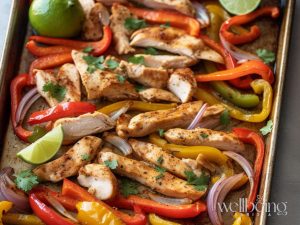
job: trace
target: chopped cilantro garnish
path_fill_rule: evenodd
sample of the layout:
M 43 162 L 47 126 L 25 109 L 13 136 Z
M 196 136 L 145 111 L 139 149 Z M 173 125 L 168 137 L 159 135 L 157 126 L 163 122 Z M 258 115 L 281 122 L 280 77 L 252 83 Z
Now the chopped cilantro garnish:
M 137 84 L 135 86 L 135 90 L 138 92 L 145 90 L 145 87 L 143 85 Z
M 273 121 L 271 120 L 269 120 L 265 126 L 260 129 L 260 131 L 262 134 L 263 135 L 267 135 L 267 134 L 271 133 L 271 132 L 273 128 Z
M 145 49 L 144 53 L 150 55 L 157 55 L 158 53 L 156 49 L 152 47 L 148 47 L 150 48 Z
M 90 160 L 90 155 L 88 154 L 84 154 L 82 155 L 81 156 L 82 160 L 86 161 Z
M 142 56 L 132 56 L 128 58 L 128 62 L 130 62 L 134 64 L 144 64 L 144 57 Z
M 209 135 L 205 133 L 201 133 L 200 136 L 200 137 L 204 139 L 208 138 Z
M 275 61 L 275 56 L 274 52 L 270 51 L 266 49 L 257 49 L 256 52 L 257 55 L 267 64 Z
M 103 162 L 105 163 L 104 164 L 108 167 L 113 170 L 117 168 L 118 166 L 118 161 L 116 160 L 107 160 Z
M 31 170 L 25 170 L 23 171 L 22 171 L 17 175 L 15 180 L 14 181 L 17 187 L 22 190 L 26 192 L 30 191 L 33 187 L 39 183 L 38 178 Z
M 159 136 L 162 137 L 164 136 L 164 129 L 158 129 Z
M 187 180 L 188 184 L 193 185 L 196 190 L 200 190 L 201 191 L 206 189 L 210 178 L 207 174 L 206 176 L 203 172 L 200 176 L 198 176 L 192 171 L 187 171 L 183 172 L 185 173 Z
M 126 77 L 118 74 L 116 76 L 118 80 L 121 84 L 124 84 L 126 80 Z
M 45 92 L 49 92 L 50 96 L 54 98 L 58 101 L 61 102 L 64 98 L 66 94 L 66 88 L 58 84 L 55 84 L 51 82 L 46 83 L 43 87 L 43 91 Z
M 165 28 L 169 28 L 171 26 L 170 22 L 166 22 L 165 24 L 160 25 L 160 27 Z
M 120 191 L 123 196 L 128 197 L 130 195 L 134 195 L 139 194 L 138 187 L 139 186 L 138 183 L 132 180 L 126 178 L 122 178 L 121 180 L 120 178 Z
M 144 20 L 140 19 L 136 19 L 131 17 L 129 18 L 127 18 L 124 23 L 125 28 L 129 30 L 135 30 L 143 28 L 147 26 L 147 24 Z
M 162 164 L 164 160 L 162 155 L 157 159 L 157 163 L 161 165 Z
M 84 53 L 90 53 L 93 49 L 93 47 L 89 46 L 84 49 L 83 50 Z
M 164 177 L 164 172 L 165 174 L 166 170 L 167 169 L 157 166 L 155 168 L 156 171 L 160 173 L 160 174 L 155 177 L 157 181 L 159 179 L 160 179 Z
M 103 61 L 104 63 L 104 56 L 98 57 L 91 56 L 89 55 L 85 55 L 87 56 L 83 56 L 83 58 L 88 65 L 87 72 L 92 73 L 96 71 L 96 69 L 100 69 L 103 70 L 104 68 Z
M 230 123 L 230 117 L 229 112 L 226 108 L 221 115 L 220 118 L 220 123 L 225 126 L 228 126 Z
M 115 69 L 119 66 L 119 62 L 116 61 L 112 59 L 108 59 L 110 60 L 107 60 L 106 65 L 108 69 Z

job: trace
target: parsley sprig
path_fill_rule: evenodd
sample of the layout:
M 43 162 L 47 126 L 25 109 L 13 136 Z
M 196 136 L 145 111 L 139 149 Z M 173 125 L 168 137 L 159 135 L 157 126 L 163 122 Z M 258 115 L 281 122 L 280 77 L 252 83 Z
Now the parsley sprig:
M 187 171 L 183 172 L 185 173 L 187 180 L 188 184 L 193 185 L 196 190 L 203 191 L 207 189 L 208 183 L 210 178 L 207 174 L 206 176 L 203 172 L 200 176 L 198 176 L 192 171 Z
M 128 197 L 130 195 L 134 195 L 139 194 L 138 188 L 139 184 L 136 182 L 127 178 L 121 178 L 120 181 L 120 191 L 123 196 Z
M 257 55 L 267 64 L 271 63 L 275 61 L 275 53 L 266 49 L 257 49 L 256 52 Z
M 133 18 L 131 17 L 130 17 L 126 19 L 124 23 L 125 28 L 129 30 L 135 30 L 143 28 L 147 26 L 147 22 L 146 24 L 145 20 Z
M 160 179 L 164 177 L 164 173 L 166 172 L 166 169 L 159 166 L 156 166 L 155 169 L 156 171 L 160 173 L 160 174 L 155 177 L 157 181 L 159 179 Z
M 38 184 L 39 184 L 38 177 L 30 170 L 23 170 L 17 175 L 15 180 L 14 181 L 17 187 L 22 190 L 26 192 L 30 191 L 32 188 Z
M 106 166 L 113 170 L 117 168 L 118 166 L 118 161 L 116 160 L 105 160 L 104 163 Z
M 67 91 L 65 87 L 58 84 L 53 83 L 51 82 L 47 82 L 43 87 L 43 91 L 49 93 L 51 97 L 55 98 L 57 101 L 61 102 L 65 97 Z

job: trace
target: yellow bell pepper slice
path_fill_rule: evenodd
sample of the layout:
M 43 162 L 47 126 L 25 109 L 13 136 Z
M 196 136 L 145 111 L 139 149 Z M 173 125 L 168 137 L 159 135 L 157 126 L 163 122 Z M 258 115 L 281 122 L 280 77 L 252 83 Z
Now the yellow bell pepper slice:
M 130 105 L 129 109 L 131 110 L 135 110 L 144 112 L 151 111 L 162 110 L 174 108 L 178 105 L 174 103 L 167 104 L 155 103 L 151 103 L 140 101 L 121 101 L 102 107 L 97 111 L 108 115 L 120 109 L 128 104 Z
M 12 208 L 13 204 L 12 202 L 6 201 L 1 201 L 0 204 L 0 225 L 3 225 L 2 219 L 3 217 L 3 213 L 6 213 L 7 212 Z
M 149 214 L 149 221 L 151 225 L 180 225 L 179 223 L 168 221 L 164 219 L 163 219 L 158 216 L 154 214 Z
M 81 225 L 124 225 L 124 223 L 110 211 L 108 209 L 101 205 L 97 202 L 80 202 L 76 204 L 76 207 L 78 211 L 77 218 Z
M 251 218 L 247 215 L 242 213 L 236 212 L 235 212 L 234 216 L 233 216 L 235 220 L 232 225 L 252 225 L 252 223 Z
M 17 214 L 11 213 L 10 213 L 3 215 L 3 216 L 2 220 L 4 224 L 9 225 L 45 225 L 38 217 L 34 215 Z
M 251 86 L 253 90 L 256 94 L 263 94 L 262 107 L 262 108 L 261 112 L 251 112 L 223 103 L 207 90 L 203 88 L 200 89 L 198 88 L 194 97 L 205 102 L 212 105 L 215 104 L 221 104 L 228 109 L 231 116 L 232 117 L 239 120 L 249 122 L 263 122 L 269 115 L 271 111 L 272 105 L 273 95 L 273 91 L 271 85 L 266 81 L 262 79 L 258 79 L 251 82 Z

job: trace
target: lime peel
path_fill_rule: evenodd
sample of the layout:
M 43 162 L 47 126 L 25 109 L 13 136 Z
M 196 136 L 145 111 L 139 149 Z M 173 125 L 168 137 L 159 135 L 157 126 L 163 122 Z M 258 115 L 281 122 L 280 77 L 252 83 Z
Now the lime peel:
M 220 0 L 221 5 L 230 13 L 236 15 L 242 15 L 247 14 L 255 10 L 259 5 L 261 1 L 262 0 Z

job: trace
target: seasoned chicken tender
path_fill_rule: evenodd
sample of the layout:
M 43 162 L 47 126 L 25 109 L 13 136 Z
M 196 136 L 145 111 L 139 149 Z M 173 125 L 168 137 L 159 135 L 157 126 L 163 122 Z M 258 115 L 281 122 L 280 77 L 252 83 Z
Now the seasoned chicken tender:
M 114 73 L 110 71 L 106 71 L 97 69 L 92 73 L 88 72 L 88 65 L 83 57 L 88 55 L 84 53 L 74 50 L 72 52 L 72 56 L 76 66 L 80 74 L 83 85 L 85 87 L 87 94 L 87 98 L 90 99 L 104 98 L 113 101 L 127 99 L 138 99 L 138 94 L 135 89 L 133 85 L 127 81 L 125 77 L 123 77 L 119 74 Z
M 149 88 L 147 89 L 139 92 L 139 94 L 141 99 L 148 102 L 159 102 L 163 101 L 179 103 L 180 101 L 180 99 L 178 98 L 172 93 L 168 91 L 162 89 L 154 88 Z
M 64 98 L 61 102 L 73 102 L 80 101 L 81 99 L 80 76 L 74 64 L 64 64 L 59 70 L 56 76 L 52 73 L 46 71 L 40 70 L 36 70 L 36 74 L 35 76 L 36 80 L 36 84 L 38 92 L 45 98 L 48 104 L 52 107 L 53 107 L 60 103 L 57 99 L 52 97 L 49 92 L 46 92 L 43 90 L 45 85 L 51 83 L 54 85 L 58 85 L 62 86 L 66 90 Z
M 174 108 L 166 110 L 160 110 L 142 113 L 137 115 L 132 118 L 128 115 L 123 115 L 118 119 L 117 124 L 116 130 L 118 135 L 122 137 L 140 137 L 145 136 L 157 131 L 159 129 L 163 129 L 165 130 L 173 128 L 186 128 L 191 123 L 201 107 L 202 107 L 203 103 L 202 101 L 193 101 L 195 102 L 186 103 Z M 208 119 L 213 116 L 220 115 L 224 111 L 224 107 L 220 105 L 216 105 L 208 107 L 203 116 L 203 120 Z
M 86 136 L 80 140 L 71 148 L 64 154 L 60 157 L 52 161 L 45 164 L 38 166 L 32 171 L 38 176 L 39 180 L 44 181 L 59 182 L 65 178 L 77 175 L 80 168 L 85 165 L 89 163 L 95 157 L 102 142 L 100 138 L 92 136 Z
M 140 4 L 142 4 L 150 8 L 159 9 L 168 9 L 175 10 L 182 13 L 187 15 L 193 17 L 195 13 L 195 9 L 194 9 L 192 4 L 190 0 L 133 0 L 136 2 Z
M 116 178 L 113 173 L 112 173 L 108 167 L 102 164 L 89 164 L 82 167 L 79 171 L 79 175 L 77 178 L 79 184 L 84 187 L 87 187 L 89 192 L 97 198 L 101 200 L 106 200 L 111 199 L 115 197 L 118 191 L 118 183 Z
M 155 68 L 147 67 L 141 64 L 135 64 L 124 61 L 120 61 L 119 67 L 117 71 L 119 71 L 123 74 L 125 74 L 131 79 L 139 83 L 149 87 L 159 88 L 163 88 L 167 86 L 167 82 L 169 78 L 169 75 L 167 70 L 162 68 Z
M 115 48 L 118 54 L 126 54 L 134 52 L 135 50 L 134 48 L 130 46 L 129 42 L 129 38 L 132 33 L 132 30 L 128 30 L 124 25 L 125 22 L 127 18 L 138 18 L 130 12 L 128 8 L 122 5 L 118 4 L 113 4 L 112 8 L 111 9 L 112 14 L 110 18 L 111 23 L 110 26 L 113 32 L 113 37 L 115 44 Z
M 119 3 L 124 4 L 129 2 L 126 0 L 96 0 L 94 1 L 99 2 L 107 6 L 110 6 L 114 4 L 115 3 Z
M 153 144 L 136 140 L 134 139 L 129 139 L 129 143 L 132 147 L 133 151 L 137 156 L 146 161 L 166 169 L 171 173 L 177 176 L 184 178 L 186 178 L 185 171 L 190 171 L 193 169 L 187 165 L 184 161 L 165 151 L 161 148 Z M 196 171 L 198 172 L 194 171 L 195 174 L 201 174 L 200 170 Z
M 87 135 L 89 135 L 103 132 L 111 129 L 115 126 L 115 122 L 108 116 L 105 114 L 95 111 L 97 112 L 91 113 L 87 113 L 74 118 L 62 118 L 58 120 L 54 123 L 54 127 L 61 125 L 63 130 L 64 136 L 63 143 L 66 144 L 72 143 L 77 140 Z
M 187 34 L 183 30 L 172 27 L 167 28 L 163 27 L 155 26 L 153 27 L 149 27 L 138 30 L 132 34 L 131 39 L 130 45 L 140 47 L 153 47 L 157 49 L 164 50 L 172 53 L 181 55 L 193 58 L 194 60 L 201 59 L 207 60 L 219 63 L 224 63 L 222 56 L 218 53 L 205 45 L 201 39 Z
M 169 69 L 184 68 L 189 67 L 196 64 L 199 61 L 192 58 L 186 56 L 172 55 L 154 55 L 140 54 L 136 54 L 137 57 L 143 57 L 144 59 L 144 65 L 148 67 L 158 68 L 162 67 L 163 68 Z
M 196 146 L 200 145 L 209 146 L 217 148 L 221 150 L 240 152 L 244 151 L 245 147 L 243 143 L 233 134 L 220 131 L 216 131 L 208 129 L 202 128 L 197 128 L 193 130 L 187 130 L 178 128 L 174 128 L 169 130 L 164 133 L 164 137 L 171 143 L 182 145 L 192 146 Z
M 158 192 L 167 196 L 179 198 L 188 198 L 193 200 L 197 200 L 201 198 L 206 192 L 195 190 L 195 188 L 187 183 L 187 182 L 167 172 L 165 172 L 162 174 L 154 168 L 142 162 L 124 157 L 114 153 L 110 152 L 101 152 L 99 155 L 98 162 L 101 163 L 107 160 L 109 161 L 116 160 L 118 164 L 117 168 L 112 171 L 122 176 L 125 176 L 132 179 L 137 181 L 149 187 Z
M 197 87 L 197 83 L 192 70 L 188 68 L 183 68 L 185 69 L 178 69 L 173 72 L 170 76 L 168 83 L 168 89 L 180 99 L 182 103 L 184 103 L 189 102 L 192 98 L 194 94 Z

